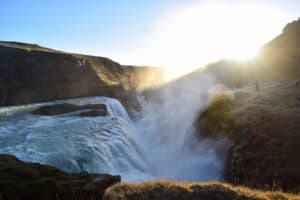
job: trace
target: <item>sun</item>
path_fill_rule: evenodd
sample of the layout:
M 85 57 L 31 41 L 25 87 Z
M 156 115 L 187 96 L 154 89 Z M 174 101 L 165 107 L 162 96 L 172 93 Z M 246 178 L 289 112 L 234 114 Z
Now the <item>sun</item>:
M 273 38 L 280 33 L 282 28 L 287 21 L 278 11 L 256 5 L 215 3 L 206 4 L 202 4 L 189 6 L 185 8 L 179 8 L 167 12 L 162 16 L 160 21 L 149 36 L 144 45 L 136 56 L 136 60 L 148 64 L 158 66 L 166 66 L 172 69 L 174 77 L 190 72 L 196 68 L 220 59 L 226 59 L 249 60 L 256 56 L 258 51 L 262 45 Z

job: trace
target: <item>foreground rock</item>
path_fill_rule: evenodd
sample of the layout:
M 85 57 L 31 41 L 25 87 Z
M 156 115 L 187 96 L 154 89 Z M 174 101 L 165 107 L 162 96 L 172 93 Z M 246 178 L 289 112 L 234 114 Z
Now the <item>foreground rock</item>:
M 50 200 L 56 199 L 65 200 L 74 199 L 78 200 L 95 199 L 101 200 L 105 190 L 110 186 L 120 181 L 120 176 L 114 176 L 106 174 L 94 174 L 82 173 L 76 174 L 66 173 L 50 166 L 32 163 L 26 163 L 19 160 L 16 157 L 2 154 L 0 157 L 0 199 L 6 199 L 11 200 L 24 199 L 41 200 L 39 199 Z
M 279 192 L 261 191 L 251 189 L 243 187 L 238 187 L 232 186 L 228 184 L 218 183 L 189 183 L 155 182 L 148 182 L 150 183 L 136 184 L 122 184 L 113 186 L 109 188 L 106 192 L 104 196 L 104 200 L 172 200 L 222 200 L 226 199 L 231 200 L 235 199 L 236 200 L 242 199 L 245 200 L 271 200 L 275 199 L 286 200 L 298 200 L 299 196 Z
M 105 104 L 97 104 L 79 105 L 72 104 L 66 103 L 62 103 L 64 104 L 58 104 L 46 106 L 43 106 L 37 109 L 32 111 L 31 113 L 35 115 L 44 115 L 51 116 L 68 113 L 83 110 L 90 110 L 92 109 L 94 111 L 89 111 L 81 113 L 80 112 L 80 116 L 106 116 L 107 112 L 107 109 Z
M 281 189 L 285 191 L 300 191 L 300 162 L 299 158 L 300 148 L 300 90 L 296 87 L 295 80 L 283 83 L 267 82 L 261 85 L 260 91 L 256 91 L 255 85 L 250 86 L 219 95 L 201 113 L 196 124 L 202 136 L 211 137 L 225 136 L 230 138 L 232 142 L 231 150 L 227 165 L 227 169 L 225 173 L 226 180 L 236 184 L 243 184 L 254 187 L 273 189 Z

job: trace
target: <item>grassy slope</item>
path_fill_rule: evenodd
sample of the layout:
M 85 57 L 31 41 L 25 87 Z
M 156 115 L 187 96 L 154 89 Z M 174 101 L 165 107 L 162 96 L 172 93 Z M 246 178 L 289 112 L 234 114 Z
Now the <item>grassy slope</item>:
M 104 196 L 104 200 L 163 200 L 224 200 L 226 199 L 231 200 L 235 199 L 252 200 L 269 200 L 273 199 L 288 200 L 299 200 L 299 196 L 280 192 L 263 191 L 251 189 L 244 187 L 237 186 L 233 186 L 229 184 L 221 183 L 184 183 L 168 182 L 160 181 L 158 182 L 151 182 L 139 184 L 130 184 L 128 183 L 118 184 L 107 189 L 107 190 Z

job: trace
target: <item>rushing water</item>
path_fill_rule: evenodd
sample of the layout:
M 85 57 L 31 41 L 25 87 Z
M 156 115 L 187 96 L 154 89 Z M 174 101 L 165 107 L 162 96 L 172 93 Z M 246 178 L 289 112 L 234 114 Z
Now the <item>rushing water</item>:
M 220 179 L 222 168 L 222 164 L 217 158 L 214 149 L 211 144 L 204 141 L 199 142 L 191 136 L 187 134 L 178 135 L 172 139 L 163 137 L 159 132 L 159 128 L 155 127 L 154 123 L 149 122 L 149 117 L 144 117 L 136 122 L 132 122 L 126 111 L 119 101 L 114 99 L 103 97 L 92 97 L 57 101 L 45 103 L 0 108 L 0 153 L 7 153 L 15 155 L 22 160 L 42 163 L 52 165 L 64 170 L 72 172 L 86 171 L 96 173 L 104 173 L 117 174 L 121 175 L 123 180 L 130 181 L 141 181 L 155 179 L 190 180 L 194 181 L 199 180 L 205 180 Z M 93 103 L 105 103 L 108 109 L 108 116 L 102 117 L 79 117 L 77 112 L 70 113 L 54 116 L 40 116 L 30 114 L 32 110 L 44 105 L 48 105 L 65 102 L 81 105 Z

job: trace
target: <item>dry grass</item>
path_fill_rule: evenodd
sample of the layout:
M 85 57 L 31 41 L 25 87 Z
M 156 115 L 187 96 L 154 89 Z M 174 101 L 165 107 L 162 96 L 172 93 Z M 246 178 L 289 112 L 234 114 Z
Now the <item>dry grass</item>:
M 149 182 L 138 184 L 126 183 L 118 184 L 109 188 L 106 192 L 104 196 L 104 200 L 163 200 L 222 200 L 226 199 L 231 200 L 237 199 L 250 200 L 271 200 L 275 199 L 280 200 L 300 200 L 299 196 L 280 192 L 256 190 L 250 189 L 245 187 L 237 186 L 233 186 L 229 184 L 215 182 L 207 183 L 197 183 L 177 182 L 157 181 L 155 182 Z

